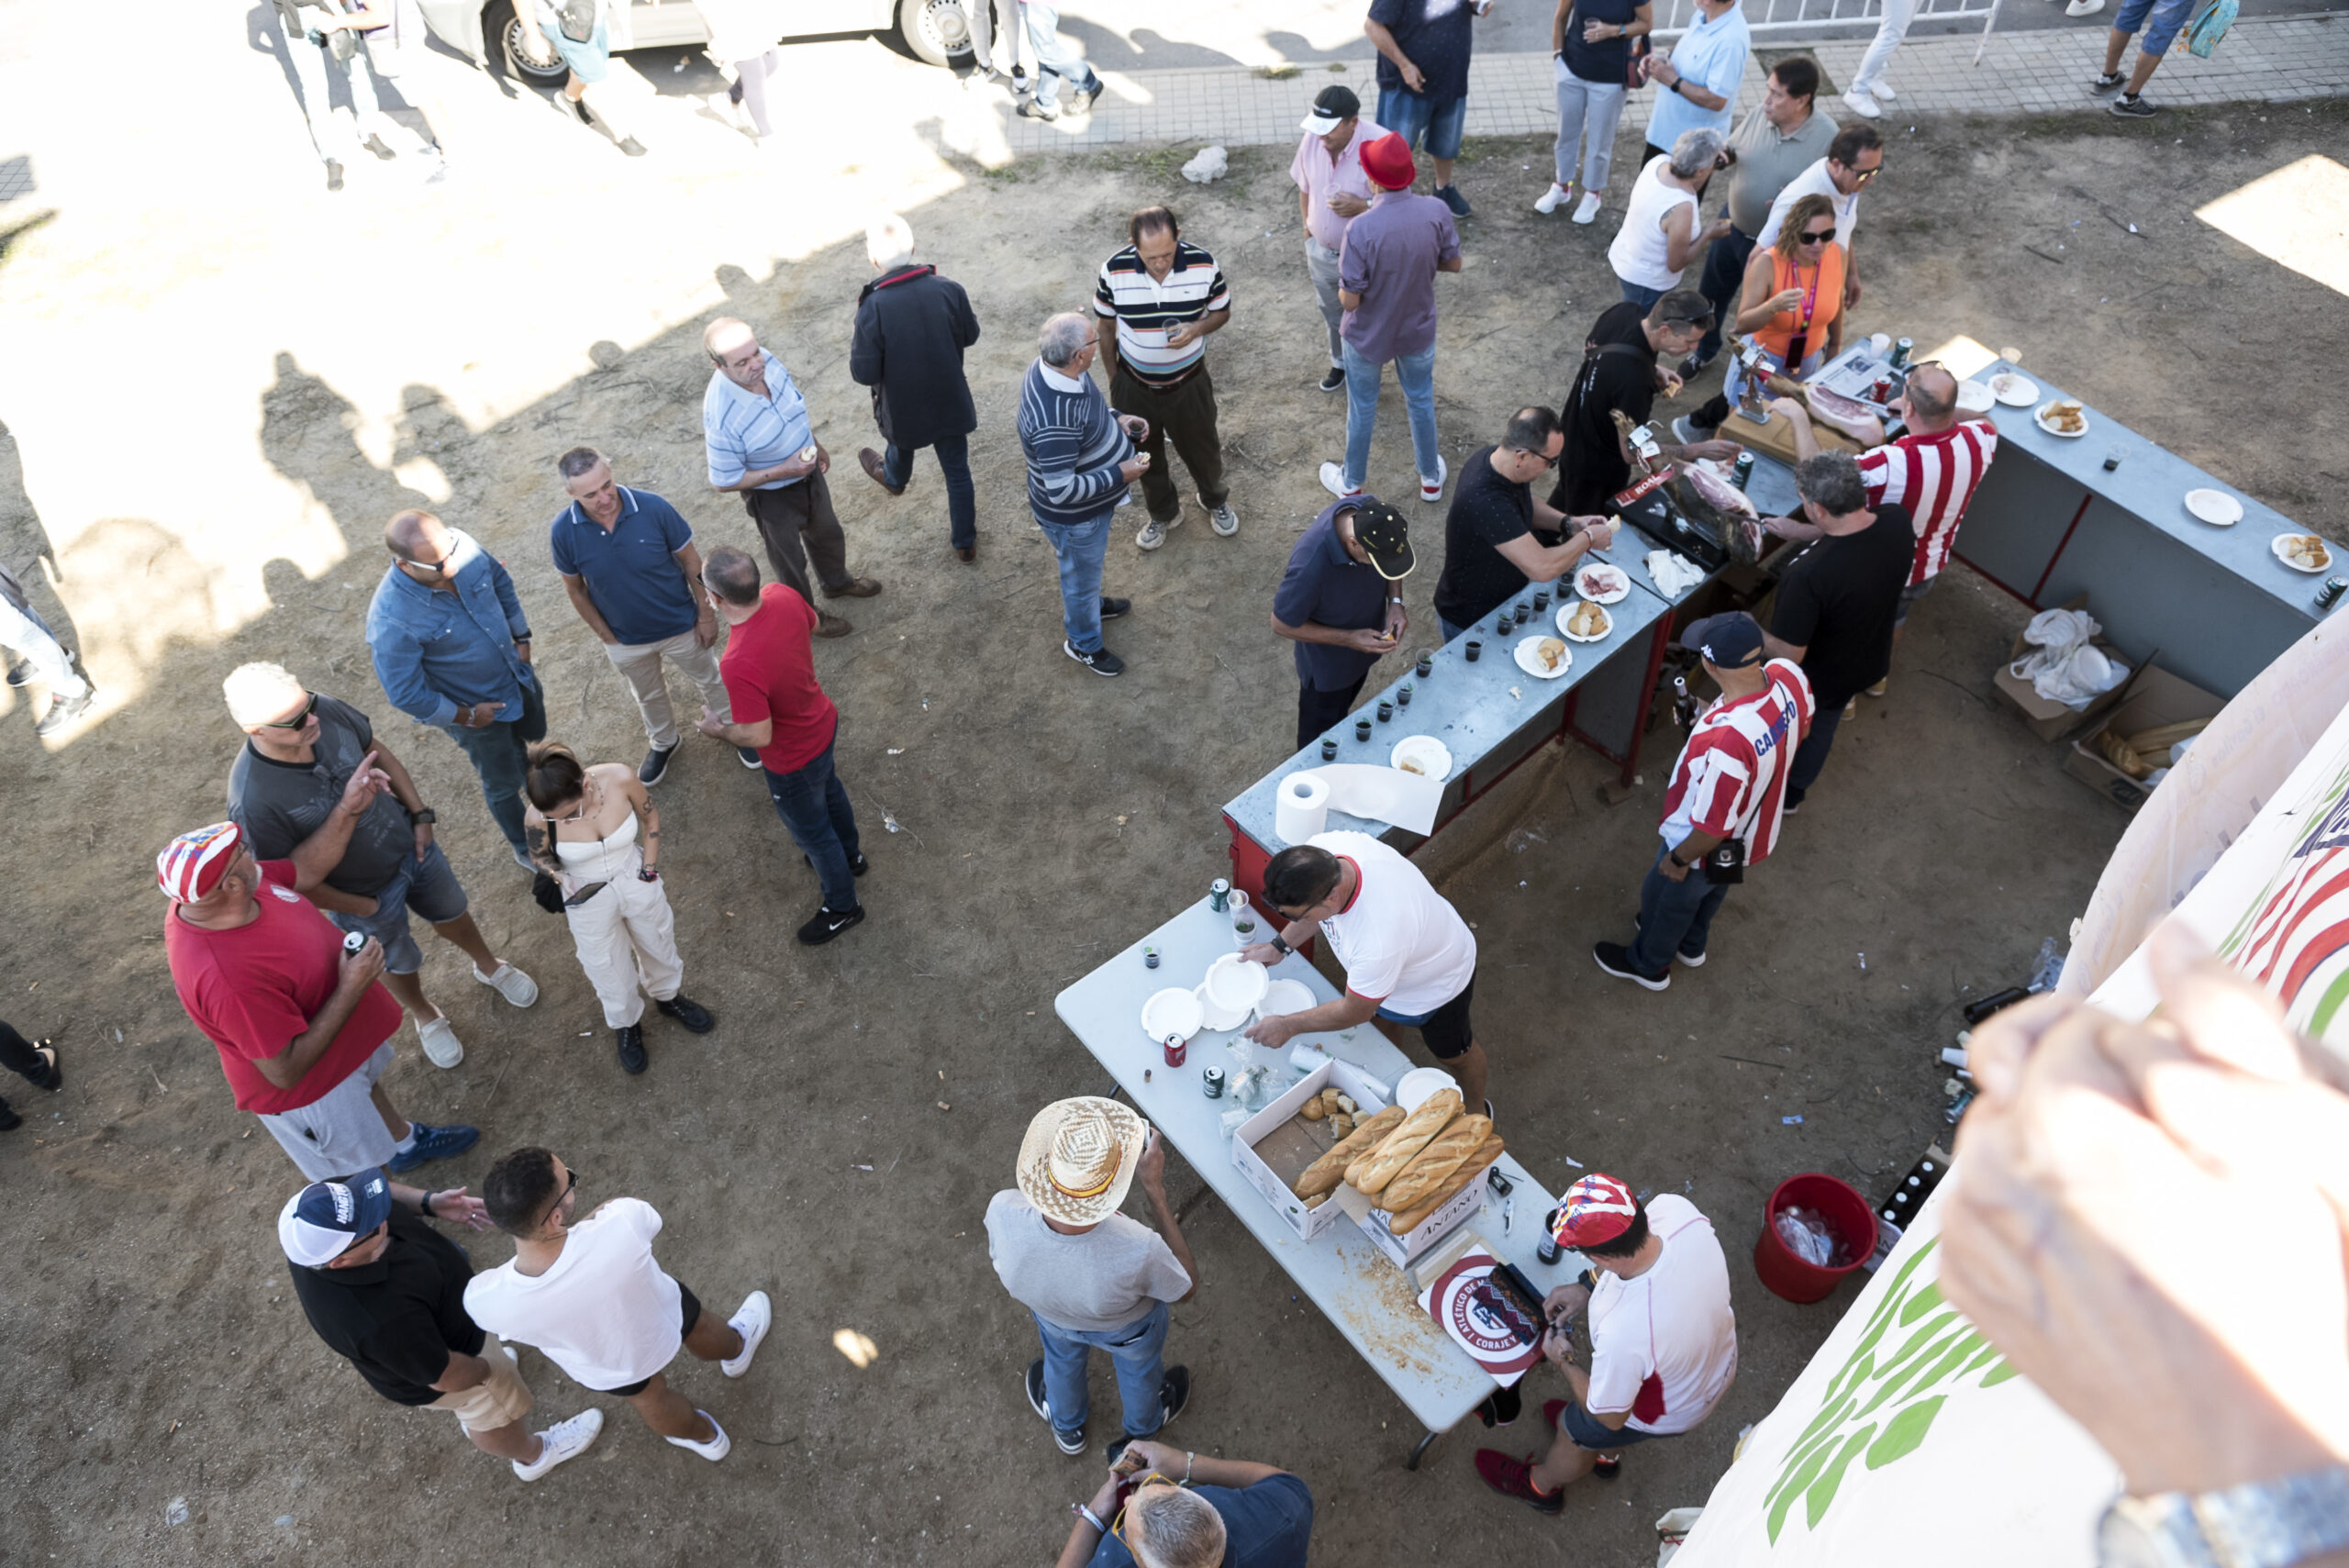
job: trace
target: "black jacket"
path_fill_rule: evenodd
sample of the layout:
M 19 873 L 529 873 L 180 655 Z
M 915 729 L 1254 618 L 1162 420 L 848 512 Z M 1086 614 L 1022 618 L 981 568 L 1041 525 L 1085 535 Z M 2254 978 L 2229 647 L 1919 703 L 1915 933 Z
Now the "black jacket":
M 875 417 L 883 437 L 901 449 L 926 446 L 943 437 L 969 434 L 976 426 L 975 409 L 963 371 L 963 351 L 977 341 L 981 331 L 964 290 L 927 264 L 895 269 L 867 284 L 860 295 L 849 368 L 854 381 L 873 388 Z

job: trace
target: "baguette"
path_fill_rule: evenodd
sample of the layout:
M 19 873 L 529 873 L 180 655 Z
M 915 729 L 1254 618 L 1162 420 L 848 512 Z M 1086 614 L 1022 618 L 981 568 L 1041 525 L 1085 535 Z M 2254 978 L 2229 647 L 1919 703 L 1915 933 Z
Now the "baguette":
M 1339 1184 L 1349 1163 L 1375 1146 L 1388 1133 L 1402 1123 L 1406 1116 L 1399 1106 L 1389 1106 L 1359 1121 L 1354 1130 L 1300 1174 L 1293 1190 L 1301 1197 L 1331 1191 Z
M 1476 1152 L 1492 1130 L 1491 1119 L 1481 1115 L 1459 1117 L 1419 1151 L 1381 1194 L 1381 1206 L 1393 1212 L 1414 1207 L 1434 1190 L 1464 1162 Z
M 1408 1235 L 1439 1207 L 1480 1177 L 1505 1150 L 1503 1140 L 1497 1135 L 1488 1135 L 1484 1143 L 1471 1157 L 1462 1162 L 1430 1195 L 1409 1210 L 1392 1215 L 1388 1222 L 1390 1233 L 1397 1236 Z
M 1357 1170 L 1350 1168 L 1346 1177 L 1358 1190 L 1374 1196 L 1380 1193 L 1427 1144 L 1434 1140 L 1463 1110 L 1463 1099 L 1457 1089 L 1446 1089 L 1430 1097 L 1383 1141 Z

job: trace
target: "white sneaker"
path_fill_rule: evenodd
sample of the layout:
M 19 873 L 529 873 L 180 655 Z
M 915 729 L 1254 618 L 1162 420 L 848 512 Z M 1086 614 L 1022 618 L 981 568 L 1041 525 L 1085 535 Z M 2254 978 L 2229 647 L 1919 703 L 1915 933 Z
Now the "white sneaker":
M 531 978 L 511 963 L 501 961 L 497 971 L 493 974 L 484 974 L 475 964 L 471 971 L 476 980 L 495 989 L 510 1005 L 526 1008 L 534 1004 L 539 995 L 539 987 Z
M 665 1440 L 674 1445 L 685 1448 L 714 1462 L 723 1460 L 730 1451 L 730 1438 L 707 1411 L 698 1411 L 710 1424 L 717 1435 L 714 1440 L 706 1442 L 669 1436 Z
M 1448 474 L 1448 469 L 1444 460 L 1440 454 L 1438 470 L 1432 479 L 1423 474 L 1419 476 L 1421 499 L 1424 503 L 1432 504 L 1441 500 Z
M 1209 516 L 1210 526 L 1213 533 L 1219 537 L 1231 537 L 1239 531 L 1240 522 L 1235 511 L 1228 503 L 1211 509 Z
M 1570 193 L 1567 186 L 1553 182 L 1542 195 L 1534 203 L 1534 210 L 1541 214 L 1547 215 L 1553 213 Z
M 1347 487 L 1341 463 L 1325 461 L 1319 467 L 1319 475 L 1322 486 L 1332 495 L 1341 499 L 1364 494 L 1362 490 Z
M 1168 534 L 1182 524 L 1182 517 L 1179 511 L 1174 517 L 1163 523 L 1155 519 L 1149 519 L 1136 536 L 1137 546 L 1145 552 L 1154 550 L 1162 547 Z
M 1572 217 L 1572 221 L 1579 225 L 1587 225 L 1594 222 L 1601 208 L 1601 198 L 1598 193 L 1586 192 Z
M 605 1418 L 600 1409 L 591 1408 L 536 1434 L 543 1444 L 540 1460 L 527 1465 L 519 1461 L 511 1462 L 513 1471 L 522 1481 L 535 1481 L 561 1463 L 585 1451 L 599 1434 Z
M 418 1025 L 418 1032 L 424 1053 L 435 1066 L 451 1069 L 464 1059 L 464 1051 L 451 1021 L 444 1016 Z
M 764 1291 L 752 1291 L 728 1323 L 742 1337 L 743 1348 L 739 1356 L 721 1361 L 721 1370 L 728 1378 L 739 1378 L 747 1373 L 757 1350 L 772 1325 L 772 1309 L 770 1298 Z
M 1872 119 L 1880 117 L 1882 109 L 1869 92 L 1856 88 L 1843 94 L 1842 97 L 1843 104 L 1854 113 L 1865 118 Z
M 1878 82 L 1871 84 L 1867 90 L 1871 95 L 1886 104 L 1895 103 L 1898 95 L 1888 84 Z
M 2065 16 L 2073 17 L 2081 17 L 2095 15 L 2104 8 L 2104 0 L 2072 0 L 2065 7 Z

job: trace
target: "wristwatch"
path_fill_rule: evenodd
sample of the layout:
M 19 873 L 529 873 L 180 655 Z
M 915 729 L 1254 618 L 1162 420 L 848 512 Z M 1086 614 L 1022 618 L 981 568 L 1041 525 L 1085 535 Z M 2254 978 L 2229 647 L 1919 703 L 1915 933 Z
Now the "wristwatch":
M 1286 956 L 1294 951 L 1280 933 L 1275 932 L 1268 940 L 1270 944 L 1278 952 Z
M 437 812 L 431 808 L 424 807 L 406 812 L 407 818 L 412 826 L 423 826 L 437 823 Z
M 2196 1495 L 2169 1492 L 2148 1497 L 2121 1496 L 2108 1507 L 2099 1526 L 2099 1562 L 2106 1568 L 2288 1568 L 2311 1557 L 2349 1547 L 2349 1467 L 2337 1466 Z
M 428 1190 L 420 1190 L 418 1208 L 420 1215 L 427 1218 L 434 1218 L 431 1205 L 431 1193 Z

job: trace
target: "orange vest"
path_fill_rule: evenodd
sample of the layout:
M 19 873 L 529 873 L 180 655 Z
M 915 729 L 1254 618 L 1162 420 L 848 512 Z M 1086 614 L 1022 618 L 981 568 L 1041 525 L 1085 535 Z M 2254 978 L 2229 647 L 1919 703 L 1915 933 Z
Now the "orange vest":
M 1827 329 L 1842 309 L 1844 286 L 1844 253 L 1839 242 L 1830 240 L 1824 249 L 1826 253 L 1817 269 L 1800 268 L 1773 249 L 1770 252 L 1773 269 L 1772 295 L 1798 287 L 1809 290 L 1815 275 L 1818 290 L 1810 302 L 1811 311 L 1806 329 L 1801 306 L 1774 316 L 1752 334 L 1753 339 L 1783 362 L 1798 331 L 1805 336 L 1804 357 L 1821 350 L 1827 342 Z M 1786 367 L 1789 374 L 1799 368 L 1788 362 Z

